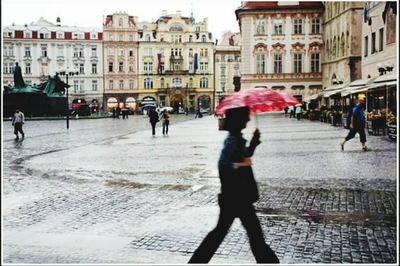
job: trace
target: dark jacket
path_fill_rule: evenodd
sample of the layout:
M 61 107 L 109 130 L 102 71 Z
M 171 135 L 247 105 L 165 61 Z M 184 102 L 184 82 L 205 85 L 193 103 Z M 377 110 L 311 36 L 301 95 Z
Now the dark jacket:
M 224 146 L 221 153 L 218 165 L 221 184 L 221 191 L 220 200 L 226 203 L 238 204 L 242 203 L 247 204 L 256 202 L 259 198 L 259 193 L 252 169 L 251 167 L 240 167 L 235 169 L 233 163 L 238 163 L 243 161 L 244 157 L 250 157 L 252 156 L 257 145 L 261 143 L 259 140 L 252 139 L 249 146 L 246 148 L 246 140 L 243 138 L 241 133 L 230 133 L 224 142 Z
M 149 119 L 150 123 L 154 123 L 154 124 L 158 122 L 159 122 L 159 117 L 157 112 L 155 111 L 151 111 L 149 115 Z

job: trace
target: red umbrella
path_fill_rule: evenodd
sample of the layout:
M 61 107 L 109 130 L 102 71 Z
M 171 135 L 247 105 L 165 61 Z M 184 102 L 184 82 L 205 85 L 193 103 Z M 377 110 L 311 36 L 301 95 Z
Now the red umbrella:
M 256 87 L 257 88 L 244 89 L 225 98 L 218 105 L 215 110 L 215 114 L 220 115 L 226 114 L 226 110 L 240 107 L 247 106 L 250 108 L 250 113 L 253 114 L 271 111 L 278 111 L 282 110 L 286 107 L 294 105 L 299 103 L 296 98 L 285 93 L 268 88 L 264 88 Z

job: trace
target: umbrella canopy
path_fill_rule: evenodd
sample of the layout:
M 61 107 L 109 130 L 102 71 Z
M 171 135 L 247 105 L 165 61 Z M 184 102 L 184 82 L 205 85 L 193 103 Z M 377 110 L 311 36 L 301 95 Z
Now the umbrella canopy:
M 303 104 L 299 103 L 294 106 L 298 107 L 302 107 L 302 105 Z
M 169 107 L 168 106 L 160 108 L 160 111 L 162 111 L 166 110 L 167 112 L 171 112 L 175 109 L 173 107 Z
M 272 111 L 278 111 L 282 110 L 286 107 L 294 105 L 299 103 L 297 99 L 285 93 L 267 88 L 255 87 L 257 88 L 245 89 L 240 91 L 223 99 L 217 107 L 216 106 L 215 112 L 217 115 L 221 115 L 225 114 L 228 109 L 230 109 L 247 106 L 250 108 L 250 113 L 253 114 Z

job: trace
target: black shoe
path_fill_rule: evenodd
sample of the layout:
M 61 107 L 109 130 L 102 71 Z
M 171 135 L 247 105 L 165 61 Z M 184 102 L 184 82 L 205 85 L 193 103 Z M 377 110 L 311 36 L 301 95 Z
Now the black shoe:
M 339 144 L 341 145 L 341 150 L 344 151 L 344 143 Z
M 15 139 L 15 140 L 19 140 L 19 139 L 18 135 Z
M 368 149 L 365 145 L 362 149 L 364 151 L 368 151 Z

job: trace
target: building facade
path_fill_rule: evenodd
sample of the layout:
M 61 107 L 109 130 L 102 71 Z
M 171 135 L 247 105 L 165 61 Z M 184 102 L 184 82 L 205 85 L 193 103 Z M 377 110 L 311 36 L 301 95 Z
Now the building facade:
M 135 111 L 138 107 L 138 75 L 137 71 L 138 63 L 138 37 L 137 18 L 124 12 L 117 12 L 111 15 L 107 15 L 104 22 L 103 27 L 104 41 L 103 39 L 104 73 L 104 103 L 106 110 L 110 111 L 117 106 L 121 108 L 128 108 Z
M 236 16 L 239 23 L 241 36 L 241 84 L 242 88 L 257 86 L 266 86 L 284 91 L 302 101 L 306 98 L 320 91 L 322 83 L 321 55 L 323 45 L 321 21 L 324 8 L 321 2 L 280 2 L 276 1 L 254 2 L 243 2 L 241 7 L 236 10 Z
M 208 23 L 207 18 L 197 23 L 193 17 L 184 17 L 179 10 L 174 14 L 168 14 L 164 10 L 162 16 L 153 23 L 143 22 L 139 24 L 139 44 L 138 79 L 138 96 L 142 104 L 154 104 L 158 106 L 171 106 L 176 111 L 187 109 L 191 111 L 198 109 L 211 109 L 214 97 L 213 75 L 214 71 L 213 49 L 214 45 L 211 34 L 208 30 Z
M 240 63 L 241 59 L 240 54 L 240 34 L 238 33 L 226 32 L 222 37 L 221 41 L 215 47 L 215 74 L 214 72 L 215 79 L 215 105 L 217 105 L 223 97 L 233 94 L 235 91 L 235 84 L 240 82 Z
M 35 23 L 20 25 L 11 25 L 3 28 L 3 79 L 4 85 L 13 85 L 13 72 L 16 62 L 21 67 L 22 73 L 26 84 L 31 85 L 37 84 L 46 81 L 46 77 L 66 70 L 80 72 L 75 76 L 71 76 L 68 81 L 70 86 L 69 93 L 69 103 L 82 100 L 97 105 L 101 104 L 103 100 L 103 59 L 102 32 L 99 28 L 71 27 L 62 25 L 59 17 L 55 24 L 41 18 Z
M 397 1 L 387 2 L 374 1 L 368 2 L 364 5 L 362 26 L 362 79 L 371 81 L 365 92 L 367 97 L 367 111 L 374 113 L 375 117 L 383 116 L 388 123 L 389 113 L 396 115 L 397 111 L 398 63 L 397 65 L 398 51 L 398 47 L 396 43 L 397 27 L 396 23 L 397 19 Z
M 325 9 L 323 26 L 324 32 L 324 50 L 322 62 L 323 82 L 323 89 L 326 93 L 322 95 L 321 103 L 325 105 L 330 105 L 337 104 L 340 99 L 340 90 L 350 83 L 361 78 L 361 39 L 363 2 L 334 2 L 324 1 Z

